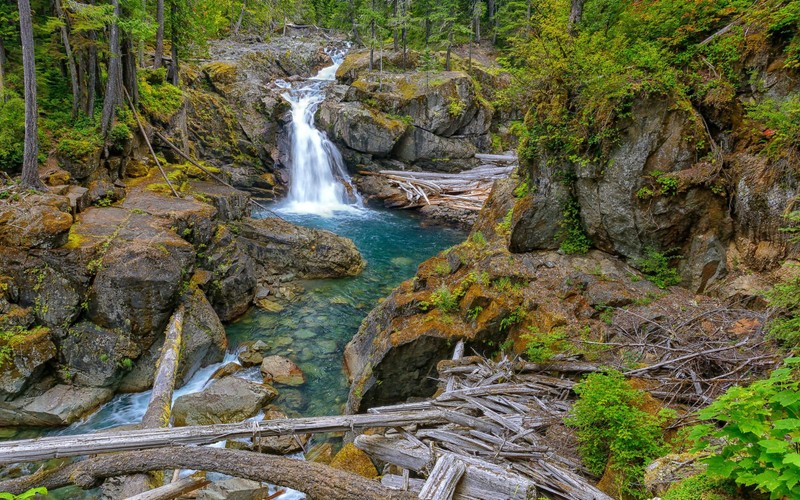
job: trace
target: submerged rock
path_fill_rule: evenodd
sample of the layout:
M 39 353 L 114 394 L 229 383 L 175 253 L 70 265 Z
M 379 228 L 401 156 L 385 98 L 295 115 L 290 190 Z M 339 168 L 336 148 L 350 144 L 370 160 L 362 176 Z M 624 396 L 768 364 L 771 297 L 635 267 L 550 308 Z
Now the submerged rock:
M 305 376 L 302 371 L 297 365 L 287 358 L 280 356 L 270 356 L 263 359 L 260 369 L 265 378 L 271 379 L 274 383 L 295 386 L 301 385 L 305 383 Z
M 204 425 L 239 422 L 254 416 L 269 402 L 279 395 L 273 387 L 232 376 L 228 376 L 214 382 L 207 388 L 201 392 L 184 395 L 176 399 L 172 409 L 174 426 L 194 425 Z

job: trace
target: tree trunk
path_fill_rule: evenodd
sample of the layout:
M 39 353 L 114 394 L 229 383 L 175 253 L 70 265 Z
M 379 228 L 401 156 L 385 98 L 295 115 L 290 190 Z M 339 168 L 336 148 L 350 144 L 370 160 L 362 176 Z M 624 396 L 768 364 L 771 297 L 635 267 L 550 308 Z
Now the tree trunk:
M 157 0 L 157 24 L 156 43 L 153 66 L 155 68 L 160 68 L 162 64 L 164 43 L 164 0 Z
M 134 103 L 138 103 L 139 96 L 138 91 L 137 68 L 137 57 L 133 50 L 133 40 L 127 35 L 122 38 L 121 50 L 122 64 L 122 81 L 123 85 L 129 92 Z
M 44 191 L 45 187 L 38 175 L 38 131 L 37 120 L 38 116 L 36 78 L 32 16 L 29 0 L 18 0 L 24 79 L 25 123 L 25 129 L 24 152 L 22 170 L 22 187 Z
M 312 498 L 321 499 L 409 499 L 417 497 L 408 493 L 387 488 L 377 482 L 318 463 L 308 462 L 241 450 L 178 446 L 174 447 L 104 455 L 82 461 L 62 468 L 34 474 L 0 483 L 0 490 L 8 492 L 21 493 L 35 486 L 44 486 L 49 490 L 73 484 L 86 488 L 94 487 L 105 478 L 156 470 L 182 468 L 217 472 L 256 481 L 277 484 L 304 492 Z
M 54 8 L 58 17 L 62 19 L 63 23 L 60 29 L 62 40 L 65 50 L 71 85 L 73 99 L 72 110 L 72 118 L 76 119 L 80 103 L 80 90 L 78 82 L 78 75 L 74 56 L 69 37 L 69 21 L 64 12 L 61 4 L 61 0 L 54 0 Z
M 242 7 L 240 11 L 238 19 L 234 27 L 233 32 L 234 34 L 238 34 L 238 32 L 241 26 L 243 19 L 246 7 L 246 0 L 243 0 L 242 5 Z
M 120 17 L 120 7 L 119 0 L 112 0 L 115 16 L 110 26 L 109 47 L 109 56 L 107 72 L 107 81 L 101 118 L 101 136 L 106 137 L 114 118 L 116 108 L 121 99 L 122 77 L 122 73 L 120 51 L 120 38 L 118 21 Z
M 570 12 L 568 30 L 571 36 L 577 36 L 577 28 L 581 21 L 585 0 L 571 0 L 571 8 Z
M 137 51 L 138 67 L 143 69 L 145 65 L 144 58 L 145 42 L 143 37 L 138 40 L 138 49 Z M 140 20 L 144 24 L 148 20 L 146 19 L 147 13 L 147 0 L 141 0 L 142 16 Z
M 394 0 L 393 3 L 393 48 L 394 52 L 397 52 L 399 48 L 398 41 L 399 38 L 398 33 L 398 24 L 397 20 L 398 16 L 398 2 L 401 0 Z
M 89 118 L 93 121 L 94 117 L 96 102 L 98 80 L 98 63 L 97 50 L 95 46 L 91 46 L 89 50 L 87 68 L 88 75 L 87 80 L 87 98 L 85 112 Z M 92 40 L 96 40 L 96 34 L 91 32 L 90 37 Z
M 5 71 L 6 57 L 6 53 L 2 39 L 0 36 L 0 99 L 2 103 L 6 102 L 5 89 L 4 91 L 5 83 Z
M 177 8 L 177 3 L 175 0 L 171 0 L 171 51 L 172 63 L 170 69 L 170 80 L 173 85 L 177 87 L 179 86 L 179 70 L 178 47 L 177 16 L 178 15 Z

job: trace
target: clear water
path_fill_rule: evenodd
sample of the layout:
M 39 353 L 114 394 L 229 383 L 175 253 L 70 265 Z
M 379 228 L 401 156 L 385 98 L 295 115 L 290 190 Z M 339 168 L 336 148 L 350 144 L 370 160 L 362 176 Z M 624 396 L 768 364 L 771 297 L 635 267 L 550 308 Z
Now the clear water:
M 279 314 L 254 309 L 226 329 L 232 346 L 242 341 L 261 339 L 271 347 L 269 353 L 285 356 L 296 362 L 306 375 L 307 383 L 297 388 L 279 387 L 280 395 L 276 403 L 290 415 L 317 416 L 341 413 L 348 393 L 348 384 L 343 368 L 343 348 L 355 334 L 367 313 L 377 305 L 379 298 L 387 296 L 400 282 L 413 276 L 419 263 L 442 250 L 463 240 L 465 234 L 458 230 L 440 227 L 425 227 L 415 215 L 407 212 L 361 209 L 329 217 L 281 213 L 286 219 L 296 224 L 329 230 L 353 240 L 367 262 L 364 272 L 357 277 L 304 282 L 305 292 L 299 301 L 288 305 Z

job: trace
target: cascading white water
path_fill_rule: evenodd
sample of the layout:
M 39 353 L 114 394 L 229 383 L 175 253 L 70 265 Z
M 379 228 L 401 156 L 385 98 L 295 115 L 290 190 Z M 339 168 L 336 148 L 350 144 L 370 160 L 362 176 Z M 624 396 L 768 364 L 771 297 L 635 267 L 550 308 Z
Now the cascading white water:
M 287 199 L 280 209 L 287 212 L 315 214 L 329 217 L 335 211 L 351 210 L 361 206 L 361 202 L 351 185 L 341 155 L 336 147 L 323 132 L 315 128 L 314 117 L 317 109 L 325 97 L 325 90 L 335 78 L 335 73 L 344 58 L 345 50 L 327 50 L 326 53 L 331 57 L 333 64 L 321 70 L 301 86 L 295 89 L 285 82 L 278 80 L 277 85 L 291 90 L 281 95 L 291 104 L 291 182 Z

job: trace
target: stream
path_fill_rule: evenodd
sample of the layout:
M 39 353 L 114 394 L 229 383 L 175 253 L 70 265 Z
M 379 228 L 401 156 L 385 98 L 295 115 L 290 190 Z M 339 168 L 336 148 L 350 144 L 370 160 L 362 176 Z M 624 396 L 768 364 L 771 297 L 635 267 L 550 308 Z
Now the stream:
M 293 118 L 291 136 L 292 182 L 287 199 L 269 208 L 287 220 L 299 225 L 328 230 L 352 239 L 368 263 L 364 272 L 356 277 L 301 282 L 304 290 L 297 301 L 286 304 L 280 313 L 272 313 L 253 308 L 241 318 L 226 327 L 230 348 L 223 361 L 199 370 L 186 385 L 175 391 L 174 398 L 202 390 L 215 370 L 224 364 L 236 360 L 237 346 L 243 341 L 262 340 L 270 347 L 269 353 L 285 356 L 295 361 L 305 374 L 307 382 L 299 387 L 279 387 L 280 396 L 273 402 L 290 416 L 316 416 L 342 414 L 348 392 L 348 384 L 343 367 L 343 348 L 357 331 L 362 320 L 378 301 L 404 280 L 413 276 L 419 263 L 446 248 L 462 241 L 465 235 L 463 231 L 438 226 L 426 227 L 415 213 L 365 207 L 353 188 L 338 150 L 314 124 L 314 114 L 344 57 L 344 51 L 331 49 L 327 52 L 334 62 L 311 78 L 293 85 L 279 80 L 276 84 L 287 91 L 282 96 L 291 104 Z M 144 414 L 151 394 L 147 392 L 118 395 L 93 414 L 66 428 L 50 431 L 48 435 L 89 433 L 118 426 L 138 423 Z M 55 493 L 54 498 L 91 498 L 92 492 L 81 492 L 73 487 Z M 236 374 L 261 381 L 257 366 Z M 254 218 L 274 216 L 265 210 L 253 213 Z M 23 430 L 16 438 L 33 437 Z M 293 493 L 280 498 L 297 498 Z

